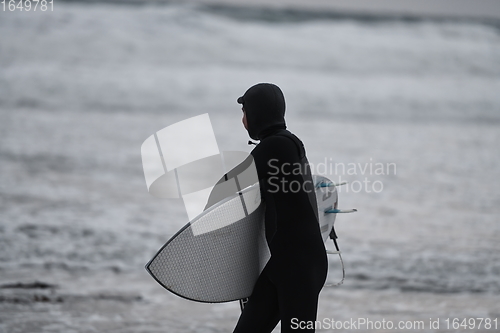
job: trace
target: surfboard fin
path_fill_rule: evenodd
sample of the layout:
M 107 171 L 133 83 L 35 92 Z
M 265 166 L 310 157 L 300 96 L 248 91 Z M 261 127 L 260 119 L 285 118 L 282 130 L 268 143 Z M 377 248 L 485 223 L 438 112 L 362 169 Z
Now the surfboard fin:
M 357 209 L 348 209 L 344 210 L 338 209 L 328 209 L 323 212 L 325 213 L 348 213 L 357 212 Z
M 316 185 L 316 187 L 334 187 L 343 185 L 347 184 L 347 181 L 343 181 L 339 183 L 338 183 L 329 182 L 331 183 L 321 182 Z

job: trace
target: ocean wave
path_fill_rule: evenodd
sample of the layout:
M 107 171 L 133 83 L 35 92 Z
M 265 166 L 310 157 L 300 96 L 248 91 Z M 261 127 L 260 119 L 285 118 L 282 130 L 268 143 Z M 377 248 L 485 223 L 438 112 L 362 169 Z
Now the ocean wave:
M 409 23 L 426 21 L 437 22 L 468 22 L 479 23 L 492 26 L 500 30 L 500 20 L 493 17 L 487 17 L 473 16 L 466 13 L 462 15 L 431 14 L 427 13 L 415 13 L 415 11 L 409 10 L 398 12 L 389 11 L 385 12 L 381 10 L 375 11 L 367 9 L 350 9 L 330 8 L 326 7 L 318 9 L 313 6 L 290 6 L 285 3 L 280 6 L 265 6 L 261 4 L 222 3 L 212 2 L 190 2 L 175 0 L 62 0 L 62 2 L 93 4 L 102 4 L 142 6 L 182 6 L 201 11 L 234 19 L 240 21 L 256 21 L 276 23 L 292 23 L 322 20 L 331 20 L 335 21 L 350 20 L 370 24 L 381 22 L 400 22 Z
M 261 7 L 255 6 L 236 6 L 228 5 L 215 4 L 200 6 L 200 9 L 207 12 L 232 18 L 237 20 L 258 21 L 277 23 L 295 23 L 321 20 L 332 21 L 355 21 L 360 23 L 371 24 L 393 22 L 411 23 L 428 22 L 468 22 L 479 23 L 492 26 L 500 30 L 500 20 L 489 18 L 456 17 L 416 14 L 390 13 L 363 11 L 351 11 L 347 10 L 343 11 L 336 9 L 328 9 L 324 8 L 320 10 L 314 9 L 284 7 L 284 8 Z

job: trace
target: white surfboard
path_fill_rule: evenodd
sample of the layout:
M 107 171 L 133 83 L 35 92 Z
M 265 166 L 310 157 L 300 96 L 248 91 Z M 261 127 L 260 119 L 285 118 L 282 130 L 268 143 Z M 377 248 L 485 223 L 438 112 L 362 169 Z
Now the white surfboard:
M 146 266 L 147 270 L 158 283 L 173 293 L 184 298 L 196 301 L 214 303 L 232 301 L 249 297 L 260 273 L 269 259 L 270 254 L 265 237 L 264 222 L 265 204 L 261 202 L 259 183 L 257 183 L 213 205 L 195 218 L 172 237 L 156 254 Z M 333 227 L 336 218 L 338 196 L 334 184 L 324 176 L 313 176 L 318 206 L 319 227 L 324 241 L 326 241 Z

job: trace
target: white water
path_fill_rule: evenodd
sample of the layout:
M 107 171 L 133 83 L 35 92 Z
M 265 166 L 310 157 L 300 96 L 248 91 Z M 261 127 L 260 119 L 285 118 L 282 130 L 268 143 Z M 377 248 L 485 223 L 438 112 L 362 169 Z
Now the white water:
M 338 216 L 337 231 L 348 274 L 340 296 L 325 290 L 325 309 L 330 309 L 337 296 L 348 302 L 352 294 L 362 299 L 378 292 L 391 294 L 402 307 L 411 307 L 405 297 L 418 290 L 429 297 L 463 297 L 464 305 L 477 297 L 497 297 L 500 292 L 499 220 L 500 206 L 498 144 L 500 140 L 500 34 L 496 27 L 471 22 L 383 21 L 367 22 L 349 19 L 271 22 L 241 19 L 186 6 L 137 6 L 57 3 L 53 13 L 0 12 L 0 198 L 0 283 L 39 280 L 60 286 L 62 295 L 70 300 L 74 292 L 91 295 L 97 284 L 117 288 L 118 280 L 128 280 L 126 287 L 151 302 L 161 291 L 142 269 L 153 253 L 188 220 L 180 202 L 167 202 L 148 196 L 142 172 L 139 146 L 151 133 L 176 122 L 208 111 L 221 150 L 250 150 L 236 98 L 255 82 L 275 82 L 286 92 L 288 128 L 304 140 L 311 163 L 355 163 L 359 166 L 394 163 L 397 171 L 382 175 L 365 174 L 357 167 L 355 174 L 328 175 L 335 181 L 348 180 L 351 184 L 340 192 L 340 208 L 358 208 L 358 213 Z M 163 296 L 177 314 L 168 332 L 201 331 L 184 327 L 187 319 L 181 315 L 186 302 L 168 294 Z M 238 314 L 221 305 L 212 307 L 225 320 L 212 321 L 210 332 L 228 331 Z M 357 181 L 382 182 L 384 191 L 354 193 Z M 64 325 L 80 332 L 81 323 L 71 314 Z M 4 290 L 2 308 L 11 309 L 10 296 Z M 448 298 L 444 313 L 454 313 Z M 4 326 L 13 331 L 14 321 L 9 318 Z M 337 309 L 346 316 L 357 312 Z M 485 315 L 499 315 L 498 307 Z M 332 262 L 332 273 L 338 273 L 338 266 Z M 136 329 L 147 331 L 147 325 Z

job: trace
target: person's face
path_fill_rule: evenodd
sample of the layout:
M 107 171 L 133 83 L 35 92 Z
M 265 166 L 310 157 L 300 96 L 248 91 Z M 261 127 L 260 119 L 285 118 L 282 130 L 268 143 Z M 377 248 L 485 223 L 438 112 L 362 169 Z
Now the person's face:
M 242 122 L 244 126 L 245 129 L 248 130 L 248 126 L 247 121 L 245 109 L 242 106 L 243 115 Z

